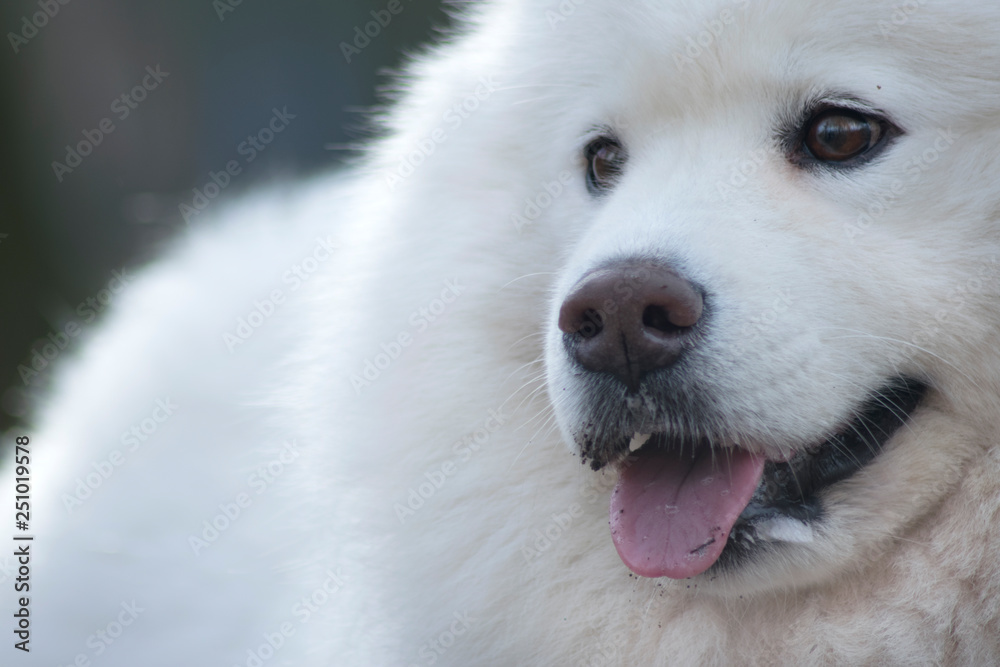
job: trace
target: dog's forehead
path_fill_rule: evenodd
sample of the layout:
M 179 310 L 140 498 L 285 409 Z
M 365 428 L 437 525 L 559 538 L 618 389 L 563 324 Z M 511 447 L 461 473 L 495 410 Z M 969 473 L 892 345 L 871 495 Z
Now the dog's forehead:
M 812 94 L 837 93 L 867 97 L 877 104 L 908 106 L 916 116 L 922 112 L 912 104 L 918 93 L 941 112 L 969 112 L 979 104 L 986 113 L 996 105 L 987 101 L 986 88 L 999 93 L 1000 43 L 992 37 L 1000 32 L 1000 5 L 986 8 L 972 0 L 901 3 L 884 0 L 805 0 L 780 3 L 755 0 L 676 0 L 621 3 L 614 0 L 564 0 L 532 3 L 532 11 L 520 13 L 519 30 L 544 42 L 543 48 L 523 50 L 550 54 L 546 59 L 563 65 L 541 69 L 560 82 L 602 88 L 624 104 L 665 114 L 701 114 L 713 105 L 730 104 L 740 99 L 797 100 Z M 983 61 L 996 63 L 998 67 L 986 68 Z

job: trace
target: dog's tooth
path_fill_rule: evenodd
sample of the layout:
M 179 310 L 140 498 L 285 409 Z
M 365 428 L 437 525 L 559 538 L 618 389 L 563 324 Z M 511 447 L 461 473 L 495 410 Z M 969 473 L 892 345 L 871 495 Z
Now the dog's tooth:
M 629 447 L 630 452 L 634 452 L 638 450 L 651 438 L 651 434 L 642 434 L 636 433 L 632 438 L 630 442 Z
M 769 540 L 793 543 L 809 543 L 814 540 L 813 528 L 808 524 L 789 517 L 778 517 L 755 525 L 758 537 Z

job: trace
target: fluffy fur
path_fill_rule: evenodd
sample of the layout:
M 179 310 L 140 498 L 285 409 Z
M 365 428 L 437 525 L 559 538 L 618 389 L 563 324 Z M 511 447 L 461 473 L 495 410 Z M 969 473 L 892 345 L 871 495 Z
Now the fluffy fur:
M 79 357 L 66 365 L 32 435 L 35 459 L 32 653 L 18 664 L 72 664 L 79 654 L 101 665 L 923 665 L 1000 665 L 1000 354 L 996 345 L 1000 314 L 1000 112 L 1000 8 L 984 2 L 819 0 L 788 2 L 509 0 L 478 7 L 457 42 L 415 62 L 372 155 L 350 175 L 316 179 L 289 194 L 266 193 L 238 202 L 137 280 Z M 621 564 L 608 532 L 608 498 L 616 473 L 582 467 L 573 437 L 586 405 L 560 344 L 554 316 L 567 291 L 585 272 L 611 258 L 637 254 L 670 260 L 715 296 L 714 325 L 691 371 L 715 403 L 714 426 L 769 455 L 791 451 L 835 428 L 882 379 L 902 374 L 921 377 L 932 387 L 926 401 L 874 462 L 823 495 L 826 514 L 813 539 L 733 573 L 681 581 L 638 579 Z M 903 132 L 877 159 L 851 170 L 809 168 L 791 163 L 784 140 L 811 101 L 829 98 L 862 100 L 889 116 Z M 631 156 L 618 188 L 602 199 L 586 193 L 582 149 L 597 128 L 613 128 Z M 79 505 L 65 500 L 116 449 L 125 461 Z M 244 342 L 223 338 L 276 290 L 283 299 Z M 133 452 L 124 434 L 154 414 L 157 398 L 178 406 Z M 143 610 L 117 637 L 99 638 L 132 602 Z M 214 540 L 204 527 L 249 498 Z M 287 273 L 311 257 L 317 269 L 298 285 Z

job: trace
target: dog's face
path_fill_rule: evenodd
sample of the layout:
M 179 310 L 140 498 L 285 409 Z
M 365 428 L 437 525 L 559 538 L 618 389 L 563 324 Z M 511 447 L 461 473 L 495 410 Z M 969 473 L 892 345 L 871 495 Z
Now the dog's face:
M 915 2 L 903 10 L 889 2 L 609 2 L 535 6 L 535 18 L 547 17 L 563 66 L 533 68 L 532 76 L 559 114 L 535 127 L 534 147 L 572 156 L 576 189 L 556 199 L 531 233 L 548 235 L 569 251 L 560 268 L 547 326 L 545 358 L 550 398 L 564 437 L 599 474 L 619 475 L 610 500 L 612 538 L 625 565 L 644 577 L 698 578 L 706 588 L 732 593 L 814 584 L 880 555 L 949 493 L 976 443 L 959 437 L 984 389 L 996 394 L 997 362 L 991 337 L 997 326 L 998 116 L 1000 48 L 989 43 L 1000 28 L 1000 10 L 979 3 Z

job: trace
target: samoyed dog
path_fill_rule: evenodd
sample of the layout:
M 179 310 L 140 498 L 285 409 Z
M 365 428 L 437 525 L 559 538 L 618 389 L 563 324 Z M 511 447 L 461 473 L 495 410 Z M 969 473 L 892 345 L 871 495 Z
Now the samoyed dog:
M 6 664 L 59 666 L 610 665 L 1000 665 L 1000 4 L 968 0 L 710 0 L 503 0 L 469 6 L 460 36 L 412 64 L 378 142 L 354 170 L 235 201 L 163 260 L 130 279 L 116 309 L 62 373 L 7 470 L 10 513 L 16 496 L 30 516 L 5 552 Z

